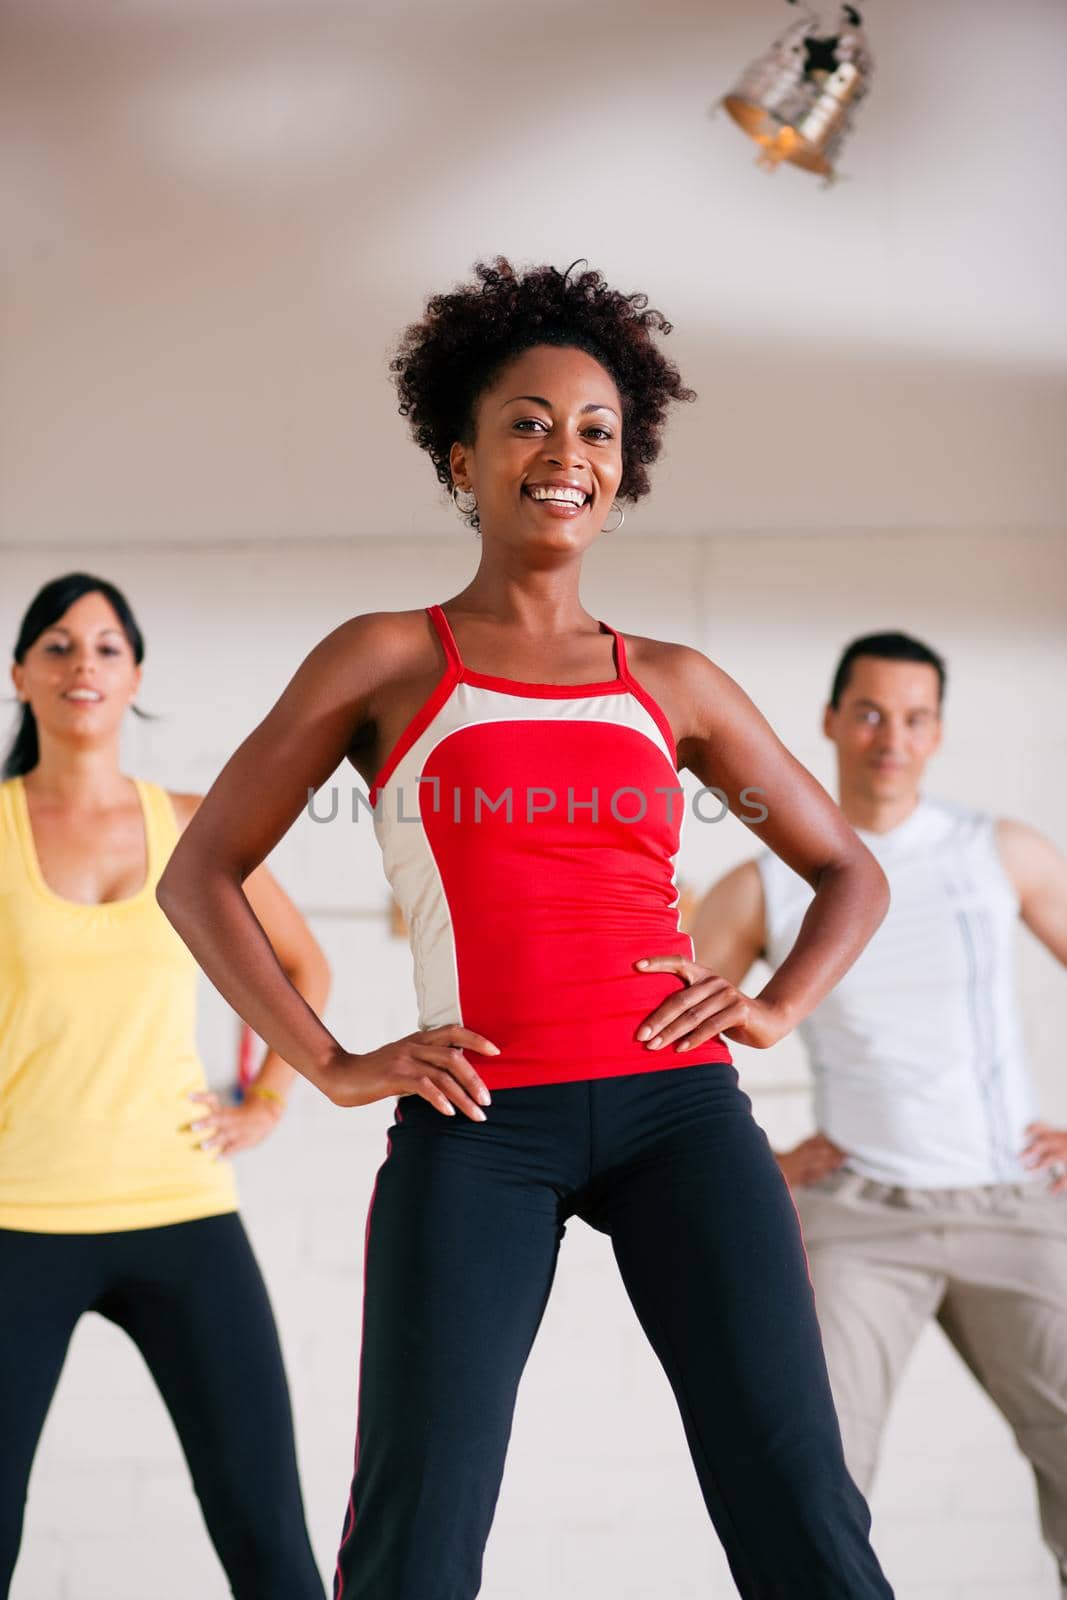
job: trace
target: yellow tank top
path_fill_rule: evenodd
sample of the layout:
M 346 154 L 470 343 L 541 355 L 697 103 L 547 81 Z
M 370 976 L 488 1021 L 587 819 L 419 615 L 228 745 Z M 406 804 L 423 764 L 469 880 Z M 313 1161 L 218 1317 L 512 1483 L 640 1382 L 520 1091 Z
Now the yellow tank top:
M 101 905 L 79 904 L 57 895 L 45 882 L 38 862 L 22 778 L 0 782 L 0 1227 L 47 1233 L 116 1231 L 185 1221 L 235 1210 L 237 1193 L 229 1161 L 200 1150 L 189 1124 L 204 1113 L 187 1096 L 207 1086 L 195 1039 L 197 969 L 194 960 L 155 902 L 155 887 L 180 832 L 168 794 L 160 786 L 135 778 L 146 828 L 148 867 L 146 883 L 133 897 Z

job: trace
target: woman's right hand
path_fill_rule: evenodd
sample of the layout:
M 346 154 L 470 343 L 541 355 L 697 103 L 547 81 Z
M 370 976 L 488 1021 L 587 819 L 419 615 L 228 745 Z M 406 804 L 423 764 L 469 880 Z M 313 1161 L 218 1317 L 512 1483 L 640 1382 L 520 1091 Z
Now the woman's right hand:
M 475 1068 L 463 1057 L 464 1049 L 492 1056 L 501 1054 L 497 1046 L 472 1030 L 456 1025 L 444 1025 L 416 1032 L 364 1054 L 344 1052 L 332 1062 L 318 1086 L 336 1106 L 355 1107 L 392 1096 L 418 1094 L 445 1115 L 452 1116 L 458 1108 L 472 1120 L 486 1121 L 482 1107 L 491 1104 L 489 1092 Z

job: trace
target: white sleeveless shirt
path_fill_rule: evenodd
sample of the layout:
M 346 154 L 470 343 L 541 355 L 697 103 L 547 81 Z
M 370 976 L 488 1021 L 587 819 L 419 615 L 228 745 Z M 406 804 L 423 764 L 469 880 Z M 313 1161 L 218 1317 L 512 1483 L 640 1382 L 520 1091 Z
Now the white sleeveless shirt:
M 900 826 L 882 835 L 856 830 L 887 873 L 892 899 L 885 921 L 842 981 L 800 1026 L 814 1076 L 818 1127 L 851 1154 L 847 1166 L 867 1177 L 892 1185 L 940 1188 L 1035 1180 L 1019 1159 L 1027 1125 L 1037 1114 L 1016 1003 L 1014 943 L 1019 908 L 1017 895 L 999 859 L 993 817 L 956 805 L 924 798 Z M 767 958 L 775 968 L 792 948 L 813 890 L 772 853 L 758 857 L 764 896 Z

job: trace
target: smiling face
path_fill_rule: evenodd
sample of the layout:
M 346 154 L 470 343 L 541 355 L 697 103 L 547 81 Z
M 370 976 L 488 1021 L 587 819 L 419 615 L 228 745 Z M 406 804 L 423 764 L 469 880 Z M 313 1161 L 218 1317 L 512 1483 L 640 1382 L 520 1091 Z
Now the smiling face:
M 41 739 L 51 736 L 59 741 L 93 744 L 117 737 L 125 709 L 135 695 L 143 674 L 113 607 L 101 593 L 94 591 L 79 597 L 54 624 L 45 629 L 26 651 L 23 662 L 12 665 L 12 676 L 19 698 L 31 704 Z
M 823 730 L 836 746 L 842 799 L 852 796 L 868 803 L 888 803 L 917 796 L 926 764 L 940 745 L 942 728 L 939 703 L 939 681 L 936 669 L 927 663 L 860 656 L 853 661 L 837 708 L 826 707 Z
M 622 479 L 622 402 L 612 377 L 596 359 L 577 348 L 542 345 L 528 350 L 504 367 L 475 403 L 473 441 L 453 444 L 449 459 L 455 484 L 475 494 L 483 537 L 523 547 L 563 552 L 584 550 L 600 532 Z

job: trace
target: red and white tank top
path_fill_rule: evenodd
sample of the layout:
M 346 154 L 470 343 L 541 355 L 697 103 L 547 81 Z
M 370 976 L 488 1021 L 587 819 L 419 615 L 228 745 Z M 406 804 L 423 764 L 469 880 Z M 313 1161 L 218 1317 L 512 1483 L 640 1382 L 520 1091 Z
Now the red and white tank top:
M 639 973 L 633 962 L 657 954 L 694 955 L 692 940 L 680 931 L 675 866 L 684 806 L 670 725 L 661 708 L 628 671 L 623 640 L 613 628 L 599 624 L 614 640 L 616 675 L 611 681 L 577 685 L 530 684 L 475 672 L 465 667 L 446 617 L 437 605 L 426 608 L 444 649 L 446 668 L 433 693 L 412 719 L 372 785 L 370 796 L 386 874 L 410 929 L 420 1029 L 461 1022 L 499 1045 L 500 1057 L 469 1056 L 490 1089 L 645 1072 L 731 1058 L 724 1042 L 713 1038 L 695 1052 L 651 1051 L 634 1036 L 646 1016 L 682 983 L 670 973 Z

